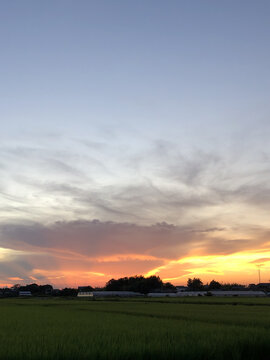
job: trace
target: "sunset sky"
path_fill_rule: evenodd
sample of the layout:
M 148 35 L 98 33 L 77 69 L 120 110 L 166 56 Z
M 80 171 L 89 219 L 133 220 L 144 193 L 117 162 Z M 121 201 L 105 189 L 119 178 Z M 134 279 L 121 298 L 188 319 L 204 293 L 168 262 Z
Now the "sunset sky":
M 102 286 L 111 278 L 134 275 L 156 275 L 176 285 L 185 285 L 189 277 L 199 277 L 205 282 L 213 279 L 224 282 L 258 283 L 258 265 L 263 283 L 270 280 L 270 4 L 269 0 L 200 0 L 196 1 L 62 0 L 53 1 L 13 0 L 0 3 L 0 269 L 0 287 L 20 283 L 50 283 L 57 287 L 85 285 Z

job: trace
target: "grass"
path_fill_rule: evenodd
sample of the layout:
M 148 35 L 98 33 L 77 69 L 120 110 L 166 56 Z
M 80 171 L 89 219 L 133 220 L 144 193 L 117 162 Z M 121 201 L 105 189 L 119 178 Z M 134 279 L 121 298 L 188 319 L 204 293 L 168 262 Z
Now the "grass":
M 163 299 L 118 299 L 90 301 L 78 299 L 69 300 L 65 299 L 0 299 L 0 360 L 14 359 L 121 359 L 125 360 L 132 359 L 183 359 L 187 360 L 214 359 L 263 359 L 270 359 L 270 299 L 216 298 L 205 298 Z

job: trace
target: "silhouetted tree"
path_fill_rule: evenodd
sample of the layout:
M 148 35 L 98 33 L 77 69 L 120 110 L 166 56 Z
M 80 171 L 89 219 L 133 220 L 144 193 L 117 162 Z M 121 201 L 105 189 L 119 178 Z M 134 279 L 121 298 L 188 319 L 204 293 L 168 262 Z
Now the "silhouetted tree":
M 154 291 L 175 291 L 175 287 L 169 283 L 164 284 L 160 278 L 156 276 L 151 276 L 146 278 L 142 276 L 134 276 L 132 277 L 126 277 L 118 279 L 112 279 L 108 281 L 105 287 L 105 290 L 110 291 L 131 291 L 145 293 L 145 294 Z
M 166 291 L 174 291 L 172 292 L 176 291 L 176 287 L 170 283 L 168 282 L 163 285 L 163 289 Z
M 23 286 L 16 287 L 16 290 L 21 291 L 29 291 L 33 294 L 31 295 L 49 295 L 52 293 L 53 289 L 52 285 L 46 284 L 48 285 L 39 285 L 35 283 L 31 284 L 30 284 Z
M 65 288 L 59 292 L 59 296 L 77 296 L 78 292 L 78 290 L 73 288 Z
M 51 295 L 53 293 L 53 289 L 52 285 L 46 284 L 47 285 L 43 285 L 39 286 L 39 294 L 42 295 Z
M 212 280 L 209 285 L 208 289 L 211 290 L 217 290 L 221 289 L 222 286 L 218 281 Z
M 245 288 L 245 285 L 243 285 L 236 283 L 224 283 L 226 284 L 222 284 L 222 289 L 225 290 L 241 290 Z
M 21 288 L 21 284 L 15 284 L 10 288 L 13 290 L 17 290 L 15 291 L 19 290 L 20 286 Z
M 92 286 L 88 285 L 89 286 L 82 286 L 78 287 L 78 290 L 81 291 L 86 292 L 90 292 L 94 290 Z
M 38 285 L 35 283 L 31 284 L 28 284 L 24 286 L 21 286 L 19 289 L 19 291 L 29 291 L 33 294 L 37 294 L 39 291 L 39 285 Z
M 192 291 L 198 291 L 203 289 L 203 281 L 202 283 L 201 279 L 197 278 L 192 278 L 194 279 L 189 278 L 187 282 L 188 289 Z

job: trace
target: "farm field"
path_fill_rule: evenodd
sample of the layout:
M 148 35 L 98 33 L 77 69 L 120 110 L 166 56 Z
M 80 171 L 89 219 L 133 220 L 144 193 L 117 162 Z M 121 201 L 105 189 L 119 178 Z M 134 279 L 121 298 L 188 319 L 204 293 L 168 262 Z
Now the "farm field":
M 108 299 L 104 300 L 56 299 L 0 299 L 0 360 L 15 359 L 111 359 L 206 359 L 269 359 L 270 349 L 270 299 L 250 298 L 246 299 L 238 298 L 202 298 L 160 299 Z

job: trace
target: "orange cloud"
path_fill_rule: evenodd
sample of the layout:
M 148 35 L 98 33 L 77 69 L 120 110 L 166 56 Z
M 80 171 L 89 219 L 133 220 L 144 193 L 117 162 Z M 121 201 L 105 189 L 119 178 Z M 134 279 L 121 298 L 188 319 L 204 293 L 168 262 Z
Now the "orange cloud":
M 256 229 L 250 230 L 247 237 L 242 229 L 235 230 L 219 227 L 195 227 L 189 228 L 170 225 L 163 223 L 150 226 L 143 226 L 132 224 L 92 221 L 70 222 L 57 223 L 46 226 L 40 224 L 20 225 L 13 224 L 2 229 L 0 240 L 0 270 L 2 277 L 2 283 L 23 281 L 25 283 L 36 282 L 41 284 L 50 283 L 58 287 L 85 285 L 102 286 L 112 278 L 135 275 L 158 275 L 166 281 L 170 281 L 176 284 L 185 284 L 188 277 L 199 276 L 205 282 L 214 279 L 221 281 L 236 281 L 247 283 L 257 281 L 257 271 L 256 264 L 263 265 L 262 278 L 267 277 L 270 255 L 269 232 Z

